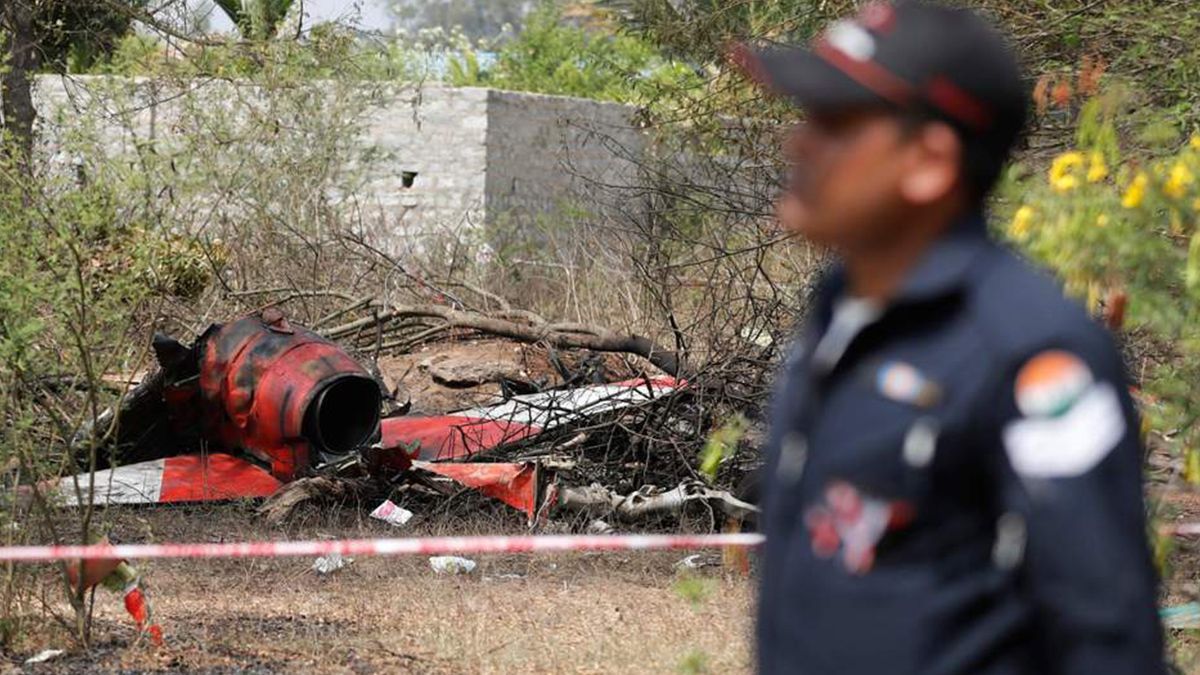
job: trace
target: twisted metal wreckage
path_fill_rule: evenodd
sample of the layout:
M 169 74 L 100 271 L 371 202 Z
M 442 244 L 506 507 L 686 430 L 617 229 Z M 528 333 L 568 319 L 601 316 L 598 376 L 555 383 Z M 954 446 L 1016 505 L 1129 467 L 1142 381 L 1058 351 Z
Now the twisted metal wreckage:
M 448 479 L 525 512 L 531 527 L 558 510 L 632 521 L 654 513 L 677 512 L 688 503 L 703 502 L 739 519 L 756 511 L 754 506 L 698 481 L 685 481 L 673 489 L 644 488 L 623 496 L 597 484 L 579 487 L 560 485 L 552 469 L 537 461 L 499 462 L 478 460 L 551 431 L 562 431 L 626 409 L 649 404 L 686 387 L 673 376 L 650 377 L 512 396 L 489 405 L 441 415 L 381 417 L 383 399 L 379 382 L 340 346 L 310 330 L 290 323 L 276 308 L 223 325 L 213 325 L 189 347 L 163 335 L 156 336 L 153 347 L 161 367 L 126 398 L 113 452 L 96 450 L 97 431 L 112 427 L 115 413 L 110 411 L 76 435 L 80 454 L 93 454 L 99 470 L 60 479 L 55 489 L 64 504 L 168 504 L 273 497 L 304 480 L 366 474 L 393 484 Z
M 297 503 L 362 476 L 389 486 L 421 484 L 437 494 L 450 494 L 438 481 L 448 481 L 498 500 L 524 513 L 531 528 L 557 512 L 580 513 L 605 529 L 604 517 L 632 521 L 702 503 L 739 520 L 757 511 L 754 506 L 696 480 L 686 480 L 670 490 L 646 486 L 625 496 L 598 484 L 571 486 L 560 484 L 551 465 L 537 461 L 482 461 L 556 431 L 566 431 L 661 400 L 687 386 L 673 374 L 504 397 L 488 405 L 440 415 L 382 417 L 385 401 L 379 381 L 340 346 L 310 330 L 290 323 L 276 308 L 208 329 L 189 347 L 169 337 L 156 335 L 153 346 L 160 368 L 128 393 L 119 409 L 107 411 L 78 431 L 73 445 L 81 464 L 94 470 L 60 479 L 46 487 L 62 505 L 171 504 L 267 498 L 265 513 L 286 513 Z M 163 631 L 153 622 L 139 573 L 124 560 L 108 560 L 67 566 L 71 585 L 78 592 L 101 584 L 123 594 L 125 607 L 141 632 L 161 644 Z M 569 449 L 582 434 L 556 446 Z M 375 513 L 394 505 L 388 500 Z

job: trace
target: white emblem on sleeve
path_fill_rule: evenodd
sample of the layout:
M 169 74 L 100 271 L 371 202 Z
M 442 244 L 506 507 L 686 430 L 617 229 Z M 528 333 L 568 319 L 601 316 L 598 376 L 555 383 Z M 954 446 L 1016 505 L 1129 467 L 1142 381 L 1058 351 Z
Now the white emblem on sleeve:
M 824 37 L 830 45 L 857 61 L 868 61 L 874 56 L 876 49 L 876 42 L 872 35 L 860 25 L 852 21 L 844 20 L 833 25 Z
M 1007 453 L 1014 469 L 1021 476 L 1031 478 L 1068 478 L 1082 475 L 1096 466 L 1118 445 L 1126 432 L 1126 423 L 1117 391 L 1109 383 L 1098 383 L 1089 387 L 1068 410 L 1055 417 L 1025 417 L 1009 423 L 1004 430 L 1003 438 Z

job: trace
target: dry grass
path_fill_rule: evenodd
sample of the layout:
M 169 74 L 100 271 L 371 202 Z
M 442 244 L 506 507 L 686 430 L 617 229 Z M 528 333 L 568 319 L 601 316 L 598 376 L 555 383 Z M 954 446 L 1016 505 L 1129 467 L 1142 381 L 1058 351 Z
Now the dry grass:
M 331 577 L 316 577 L 307 559 L 143 563 L 155 612 L 168 638 L 162 650 L 137 641 L 115 595 L 98 595 L 95 645 L 89 653 L 78 650 L 36 668 L 40 672 L 342 672 L 491 673 L 507 672 L 660 673 L 700 665 L 708 672 L 749 672 L 752 584 L 746 579 L 706 577 L 698 603 L 676 590 L 680 578 L 673 565 L 683 554 L 640 553 L 549 556 L 482 556 L 476 573 L 466 577 L 435 576 L 424 558 L 360 559 Z M 348 510 L 324 514 L 285 531 L 254 524 L 243 508 L 225 508 L 113 511 L 115 535 L 126 541 L 177 540 L 213 541 L 265 537 L 395 536 L 396 532 Z M 68 647 L 61 631 L 47 624 L 30 632 L 18 655 L 25 657 L 41 649 Z M 465 531 L 512 528 L 514 521 L 492 521 L 464 527 Z

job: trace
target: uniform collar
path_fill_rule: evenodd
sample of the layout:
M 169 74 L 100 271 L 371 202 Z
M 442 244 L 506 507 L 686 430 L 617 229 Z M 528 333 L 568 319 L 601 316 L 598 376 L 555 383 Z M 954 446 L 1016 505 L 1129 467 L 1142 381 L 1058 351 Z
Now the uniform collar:
M 976 211 L 961 219 L 933 243 L 906 278 L 899 291 L 889 303 L 889 308 L 917 304 L 942 299 L 959 291 L 966 285 L 975 260 L 988 243 L 986 220 L 982 212 Z M 839 265 L 834 268 L 818 290 L 818 314 L 821 325 L 827 325 L 835 302 L 844 292 L 848 282 L 844 266 Z
M 907 277 L 896 297 L 891 300 L 891 305 L 905 305 L 940 299 L 962 289 L 966 284 L 976 258 L 988 242 L 986 221 L 982 213 L 976 212 L 959 221 L 930 247 Z

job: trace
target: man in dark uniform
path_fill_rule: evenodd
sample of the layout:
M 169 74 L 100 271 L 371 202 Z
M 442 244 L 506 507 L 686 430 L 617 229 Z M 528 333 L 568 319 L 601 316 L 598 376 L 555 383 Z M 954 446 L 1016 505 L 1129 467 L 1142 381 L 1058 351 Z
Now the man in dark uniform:
M 1119 356 L 1108 334 L 1050 280 L 988 237 L 982 207 L 1024 124 L 1026 99 L 1018 68 L 1002 37 L 971 11 L 912 2 L 868 7 L 856 19 L 836 23 L 808 49 L 740 50 L 741 65 L 768 88 L 801 104 L 808 116 L 787 142 L 792 171 L 778 210 L 784 227 L 837 252 L 841 264 L 823 280 L 805 328 L 785 365 L 775 403 L 763 484 L 765 546 L 757 634 L 760 671 L 815 675 L 1048 673 L 1156 675 L 1165 671 L 1142 497 L 1139 428 Z

